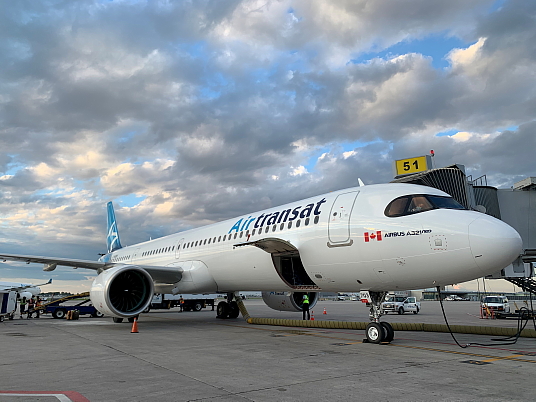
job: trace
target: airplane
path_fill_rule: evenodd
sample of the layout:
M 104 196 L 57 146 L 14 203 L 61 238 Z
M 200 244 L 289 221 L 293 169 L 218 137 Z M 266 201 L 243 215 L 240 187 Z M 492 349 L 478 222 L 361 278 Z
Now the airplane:
M 39 286 L 43 286 L 52 283 L 52 278 L 48 282 L 41 284 L 36 285 L 34 284 L 28 284 L 12 282 L 0 282 L 0 291 L 15 291 L 19 293 L 20 298 L 26 297 L 28 299 L 41 293 L 41 290 Z
M 54 270 L 58 265 L 96 270 L 97 274 L 90 291 L 91 300 L 98 310 L 119 322 L 126 318 L 132 321 L 149 306 L 154 293 L 227 293 L 227 300 L 218 303 L 217 318 L 238 318 L 239 312 L 237 300 L 240 291 L 261 291 L 266 304 L 275 310 L 303 311 L 302 296 L 308 293 L 311 309 L 318 299 L 318 292 L 360 292 L 362 301 L 369 303 L 371 320 L 366 329 L 366 337 L 371 343 L 391 342 L 394 337 L 393 326 L 380 320 L 382 313 L 381 305 L 388 291 L 415 289 L 451 285 L 471 280 L 499 271 L 511 263 L 522 253 L 522 242 L 519 234 L 507 224 L 483 213 L 466 209 L 445 192 L 430 187 L 403 183 L 387 183 L 349 188 L 271 208 L 122 248 L 112 202 L 107 203 L 108 226 L 107 253 L 96 261 L 9 254 L 0 254 L 0 258 L 31 263 L 43 263 L 45 272 Z

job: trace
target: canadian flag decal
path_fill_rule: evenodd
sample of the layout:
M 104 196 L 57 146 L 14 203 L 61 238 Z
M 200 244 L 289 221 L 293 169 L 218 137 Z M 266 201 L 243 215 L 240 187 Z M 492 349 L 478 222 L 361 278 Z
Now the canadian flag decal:
M 382 236 L 381 231 L 377 231 L 375 232 L 365 232 L 364 235 L 365 242 L 368 242 L 372 240 L 376 240 L 380 241 L 382 240 Z

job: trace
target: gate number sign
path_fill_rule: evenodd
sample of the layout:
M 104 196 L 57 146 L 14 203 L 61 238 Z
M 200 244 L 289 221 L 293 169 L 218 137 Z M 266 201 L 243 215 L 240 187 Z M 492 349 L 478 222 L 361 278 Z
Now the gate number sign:
M 406 159 L 396 160 L 394 164 L 395 172 L 395 176 L 399 176 L 421 172 L 428 171 L 431 167 L 431 161 L 429 156 L 420 156 Z

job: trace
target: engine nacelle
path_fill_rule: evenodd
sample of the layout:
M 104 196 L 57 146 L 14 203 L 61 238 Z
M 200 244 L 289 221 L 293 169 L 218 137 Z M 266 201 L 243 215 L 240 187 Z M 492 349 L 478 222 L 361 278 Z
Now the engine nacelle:
M 90 298 L 95 308 L 105 315 L 109 315 L 115 317 L 126 318 L 133 317 L 139 314 L 148 307 L 151 302 L 154 292 L 154 287 L 152 278 L 148 272 L 141 268 L 136 266 L 123 266 L 112 268 L 104 271 L 94 279 L 90 292 Z
M 292 311 L 299 312 L 303 311 L 303 295 L 307 294 L 310 302 L 309 307 L 310 309 L 314 307 L 318 300 L 318 293 L 314 292 L 262 292 L 263 300 L 267 306 L 275 310 L 284 311 Z

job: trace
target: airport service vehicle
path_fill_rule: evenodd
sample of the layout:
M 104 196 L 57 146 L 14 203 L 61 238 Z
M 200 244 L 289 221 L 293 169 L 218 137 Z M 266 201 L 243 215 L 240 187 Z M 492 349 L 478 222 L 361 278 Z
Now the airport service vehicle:
M 58 265 L 96 270 L 97 274 L 90 291 L 92 301 L 98 310 L 119 320 L 135 318 L 150 305 L 154 293 L 188 294 L 225 293 L 228 299 L 217 304 L 217 317 L 223 319 L 239 317 L 238 292 L 260 291 L 266 304 L 273 309 L 299 312 L 303 310 L 301 302 L 305 293 L 309 294 L 310 308 L 316 303 L 318 292 L 352 293 L 359 292 L 361 299 L 369 302 L 371 322 L 366 329 L 367 340 L 374 343 L 393 340 L 394 332 L 388 323 L 380 321 L 382 314 L 381 306 L 388 291 L 393 289 L 404 290 L 452 285 L 488 275 L 503 269 L 518 257 L 522 250 L 521 237 L 512 227 L 497 219 L 479 212 L 467 210 L 446 193 L 431 187 L 402 183 L 389 183 L 344 189 L 256 212 L 245 213 L 235 218 L 122 248 L 112 203 L 108 203 L 107 253 L 96 261 L 0 253 L 0 258 L 31 263 L 42 263 L 45 271 L 54 270 Z
M 92 317 L 102 317 L 105 315 L 99 311 L 92 305 L 86 305 L 91 299 L 87 299 L 75 305 L 55 304 L 57 305 L 48 305 L 44 308 L 46 313 L 51 313 L 54 318 L 58 319 L 62 319 L 66 317 L 68 311 L 74 310 L 78 310 L 80 315 L 89 315 Z
M 210 305 L 214 311 L 214 299 L 218 296 L 214 294 L 212 298 L 208 297 L 206 298 L 199 298 L 195 295 L 184 295 L 162 294 L 155 294 L 152 299 L 149 309 L 170 309 L 174 307 L 180 307 L 180 299 L 182 295 L 183 302 L 183 311 L 200 311 Z M 148 313 L 148 310 L 144 311 Z
M 482 299 L 481 307 L 482 311 L 491 312 L 495 314 L 499 312 L 504 313 L 510 313 L 510 306 L 508 300 L 505 296 L 487 296 Z
M 460 297 L 461 296 L 454 295 L 450 295 L 443 300 L 448 301 L 467 301 L 468 299 Z
M 395 312 L 399 314 L 403 314 L 406 312 L 413 312 L 413 314 L 419 314 L 421 307 L 421 303 L 416 300 L 416 297 L 394 296 L 388 296 L 385 301 L 382 305 L 384 313 L 387 314 L 390 312 Z
M 17 292 L 12 290 L 0 290 L 0 322 L 3 322 L 6 317 L 10 320 L 13 320 L 16 311 L 17 303 Z

